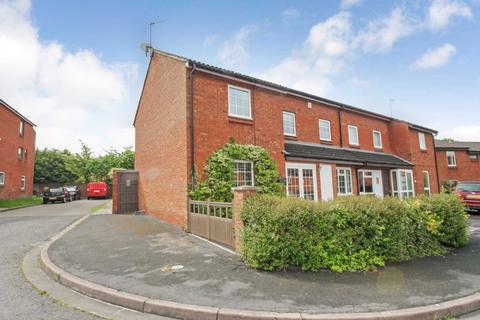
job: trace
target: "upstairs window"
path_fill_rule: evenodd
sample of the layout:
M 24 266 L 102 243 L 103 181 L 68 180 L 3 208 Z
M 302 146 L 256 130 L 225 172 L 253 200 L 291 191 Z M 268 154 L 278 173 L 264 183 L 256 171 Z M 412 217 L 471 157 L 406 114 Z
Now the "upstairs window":
M 237 187 L 244 186 L 254 186 L 254 181 L 253 162 L 249 161 L 234 160 L 234 178 L 235 184 Z
M 325 141 L 332 141 L 331 136 L 331 125 L 330 121 L 321 119 L 319 121 L 319 128 L 320 136 L 320 140 Z
M 291 136 L 296 136 L 296 131 L 295 114 L 293 113 L 287 112 L 283 112 L 283 125 L 284 135 Z
M 5 184 L 5 174 L 4 172 L 0 172 L 0 186 L 4 186 Z
M 17 155 L 19 160 L 22 160 L 23 156 L 23 151 L 22 147 L 18 147 Z
M 469 154 L 469 159 L 472 160 L 478 160 L 479 159 L 477 154 Z
M 352 145 L 357 146 L 359 145 L 358 128 L 355 126 L 348 125 L 348 130 L 349 144 Z
M 228 88 L 228 108 L 229 116 L 242 118 L 247 119 L 252 119 L 251 112 L 251 105 L 250 90 L 236 87 L 229 85 Z
M 447 159 L 447 163 L 448 167 L 456 167 L 456 156 L 454 151 L 447 151 L 446 154 Z
M 373 131 L 373 138 L 374 148 L 381 149 L 383 147 L 382 144 L 382 137 L 381 132 L 377 131 Z
M 19 132 L 22 137 L 24 134 L 24 121 L 22 120 L 20 121 Z
M 425 150 L 427 149 L 426 144 L 425 134 L 421 132 L 418 133 L 419 139 L 419 145 L 421 150 Z

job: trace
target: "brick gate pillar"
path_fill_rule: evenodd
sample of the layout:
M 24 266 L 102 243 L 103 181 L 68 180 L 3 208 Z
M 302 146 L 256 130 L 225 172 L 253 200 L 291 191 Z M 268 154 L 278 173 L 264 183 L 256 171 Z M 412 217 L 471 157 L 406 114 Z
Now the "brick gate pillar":
M 234 197 L 232 203 L 232 211 L 233 211 L 232 215 L 234 232 L 235 246 L 235 251 L 240 253 L 242 240 L 241 237 L 241 233 L 243 229 L 243 223 L 241 217 L 241 213 L 244 201 L 250 197 L 257 194 L 257 188 L 246 186 L 241 187 L 236 187 L 232 188 L 233 194 L 234 192 Z

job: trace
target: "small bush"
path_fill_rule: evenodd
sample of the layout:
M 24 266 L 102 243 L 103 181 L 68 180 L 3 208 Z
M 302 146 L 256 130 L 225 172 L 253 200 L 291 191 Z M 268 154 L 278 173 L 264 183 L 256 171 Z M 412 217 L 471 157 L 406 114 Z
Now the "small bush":
M 385 263 L 408 260 L 415 257 L 438 255 L 445 252 L 445 245 L 458 246 L 466 243 L 466 222 L 464 210 L 460 210 L 458 199 L 447 195 L 424 197 L 409 201 L 404 201 L 394 198 L 379 199 L 371 197 L 344 197 L 328 202 L 315 202 L 294 198 L 283 198 L 272 196 L 260 195 L 246 200 L 242 212 L 242 219 L 244 223 L 242 253 L 247 264 L 255 268 L 266 270 L 284 270 L 290 267 L 299 267 L 303 270 L 317 270 L 325 268 L 340 272 L 345 271 L 370 270 Z

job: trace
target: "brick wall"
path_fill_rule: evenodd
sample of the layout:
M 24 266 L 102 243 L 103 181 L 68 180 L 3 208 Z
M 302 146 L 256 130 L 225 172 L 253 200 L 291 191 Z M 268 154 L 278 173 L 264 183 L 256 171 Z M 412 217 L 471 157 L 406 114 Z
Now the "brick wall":
M 186 71 L 185 62 L 171 57 L 155 54 L 150 63 L 139 105 L 135 125 L 135 169 L 139 171 L 139 209 L 167 221 L 185 228 L 187 224 L 187 190 L 188 182 L 187 153 L 187 122 Z
M 21 137 L 19 129 L 21 118 L 9 110 L 0 103 L 0 171 L 6 173 L 5 185 L 0 187 L 0 198 L 14 198 L 32 195 L 33 183 L 33 176 L 35 157 L 35 131 L 33 127 L 25 121 L 24 126 L 24 133 Z M 26 158 L 24 153 L 23 159 L 19 160 L 17 154 L 19 146 L 26 151 Z M 21 190 L 21 177 L 26 176 L 26 186 L 25 190 Z
M 471 160 L 467 151 L 465 150 L 450 150 L 455 151 L 456 165 L 455 167 L 448 167 L 447 162 L 446 154 L 447 150 L 438 150 L 436 151 L 439 170 L 440 181 L 442 182 L 450 180 L 465 181 L 480 181 L 480 160 Z
M 391 121 L 360 114 L 347 110 L 341 110 L 341 127 L 339 120 L 339 109 L 316 102 L 311 101 L 312 107 L 308 109 L 308 100 L 286 95 L 279 92 L 196 71 L 194 81 L 195 160 L 197 171 L 201 177 L 203 173 L 203 168 L 209 155 L 228 142 L 232 137 L 237 143 L 246 144 L 257 144 L 267 149 L 273 159 L 278 165 L 280 174 L 285 177 L 285 158 L 283 152 L 285 139 L 305 142 L 320 143 L 327 145 L 349 147 L 371 151 L 381 151 L 395 154 L 415 164 L 414 169 L 415 187 L 416 193 L 423 193 L 423 171 L 428 170 L 433 193 L 437 191 L 435 162 L 433 150 L 433 135 L 425 132 L 427 143 L 427 152 L 420 152 L 418 140 L 418 131 L 412 129 L 407 123 L 395 120 Z M 228 116 L 228 84 L 247 89 L 251 91 L 252 120 L 245 120 L 234 118 Z M 282 111 L 295 112 L 296 120 L 296 137 L 288 137 L 283 135 Z M 320 141 L 318 119 L 330 120 L 332 140 L 331 142 Z M 350 146 L 348 139 L 348 125 L 353 125 L 358 128 L 359 140 L 359 146 Z M 375 149 L 373 143 L 373 130 L 381 132 L 382 136 L 382 149 Z M 354 183 L 355 193 L 358 186 Z M 352 175 L 357 170 L 352 169 Z M 343 144 L 339 140 L 341 135 Z M 342 131 L 340 136 L 340 126 Z

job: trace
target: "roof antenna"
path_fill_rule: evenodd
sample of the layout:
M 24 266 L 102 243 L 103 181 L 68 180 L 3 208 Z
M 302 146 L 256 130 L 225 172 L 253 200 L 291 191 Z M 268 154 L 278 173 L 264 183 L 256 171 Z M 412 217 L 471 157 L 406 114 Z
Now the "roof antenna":
M 144 51 L 146 56 L 147 56 L 150 51 L 153 51 L 152 36 L 153 27 L 156 23 L 157 24 L 165 22 L 162 20 L 160 21 L 153 21 L 149 23 L 149 42 L 147 43 L 142 43 L 141 46 L 142 51 Z
M 393 104 L 395 101 L 395 99 L 391 98 L 389 99 L 390 111 L 390 117 L 393 118 Z

